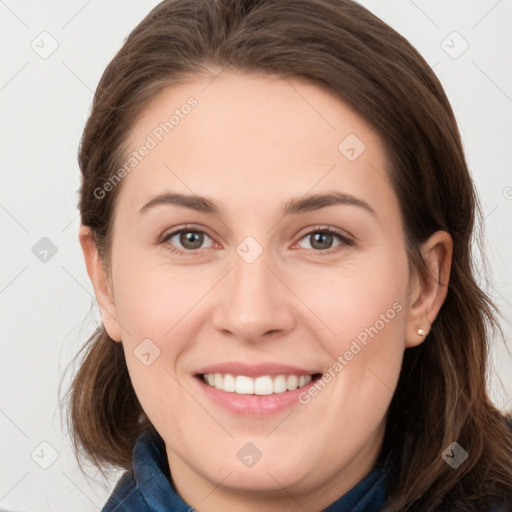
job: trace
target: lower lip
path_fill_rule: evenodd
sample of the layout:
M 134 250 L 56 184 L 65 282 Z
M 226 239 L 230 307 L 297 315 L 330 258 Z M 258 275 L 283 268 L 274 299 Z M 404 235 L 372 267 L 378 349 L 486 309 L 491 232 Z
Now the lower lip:
M 270 414 L 285 410 L 295 404 L 299 403 L 298 398 L 300 394 L 308 391 L 309 387 L 315 384 L 318 379 L 314 378 L 311 382 L 306 385 L 291 391 L 268 395 L 240 394 L 233 392 L 226 392 L 218 389 L 204 382 L 202 377 L 195 377 L 208 399 L 227 410 L 239 414 L 248 414 L 253 416 Z

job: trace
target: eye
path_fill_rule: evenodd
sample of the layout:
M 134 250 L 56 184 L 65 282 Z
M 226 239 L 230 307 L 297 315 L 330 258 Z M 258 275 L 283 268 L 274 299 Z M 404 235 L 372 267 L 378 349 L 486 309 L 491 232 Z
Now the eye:
M 308 249 L 312 249 L 316 251 L 327 251 L 341 245 L 352 245 L 353 242 L 346 237 L 339 233 L 330 229 L 317 229 L 319 230 L 312 231 L 302 238 L 298 243 L 299 246 Z M 308 246 L 300 245 L 305 241 Z
M 185 228 L 171 233 L 165 236 L 162 242 L 168 242 L 174 247 L 173 249 L 177 252 L 193 251 L 195 250 L 204 248 L 203 244 L 208 240 L 213 243 L 213 240 L 205 233 L 201 231 Z

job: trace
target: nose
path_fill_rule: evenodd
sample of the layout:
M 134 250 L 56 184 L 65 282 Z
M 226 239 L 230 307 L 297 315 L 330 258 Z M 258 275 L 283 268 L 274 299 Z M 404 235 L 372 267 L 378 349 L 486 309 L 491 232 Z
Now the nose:
M 233 255 L 233 268 L 219 285 L 213 320 L 214 327 L 226 335 L 230 335 L 245 341 L 260 341 L 264 339 L 277 337 L 293 330 L 296 319 L 294 312 L 291 294 L 276 276 L 276 270 L 268 268 L 270 263 L 265 251 L 255 262 L 248 263 L 237 254 Z

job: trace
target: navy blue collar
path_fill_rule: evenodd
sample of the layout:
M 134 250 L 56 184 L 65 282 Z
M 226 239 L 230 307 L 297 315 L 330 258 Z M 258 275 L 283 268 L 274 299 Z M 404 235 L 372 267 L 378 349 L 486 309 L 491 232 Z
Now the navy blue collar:
M 137 440 L 133 454 L 133 471 L 124 473 L 109 499 L 101 512 L 189 512 L 193 510 L 176 492 L 171 482 L 165 448 L 163 441 L 158 435 L 151 435 L 145 432 Z M 382 511 L 386 500 L 385 471 L 378 465 L 375 469 L 346 494 L 326 508 L 323 512 L 377 512 Z

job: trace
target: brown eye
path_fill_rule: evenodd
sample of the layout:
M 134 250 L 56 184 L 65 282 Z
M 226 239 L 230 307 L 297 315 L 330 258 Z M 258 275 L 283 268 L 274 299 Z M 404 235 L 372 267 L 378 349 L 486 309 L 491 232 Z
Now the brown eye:
M 203 243 L 204 237 L 203 233 L 195 232 L 182 232 L 179 238 L 180 242 L 184 248 L 189 249 L 195 249 L 200 248 Z
M 315 233 L 309 235 L 310 239 L 310 244 L 312 248 L 322 250 L 328 249 L 332 247 L 333 241 L 334 238 L 332 234 L 328 233 Z
M 204 233 L 205 232 L 184 229 L 179 231 L 174 232 L 165 237 L 164 242 L 168 242 L 179 250 L 191 251 L 203 248 L 203 244 L 208 240 L 212 241 L 209 236 Z
M 313 231 L 309 233 L 300 240 L 299 243 L 303 248 L 312 249 L 319 252 L 328 250 L 341 245 L 352 245 L 352 242 L 347 238 L 340 234 L 330 230 L 322 230 Z M 307 245 L 302 245 L 305 241 Z

